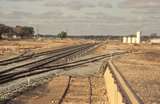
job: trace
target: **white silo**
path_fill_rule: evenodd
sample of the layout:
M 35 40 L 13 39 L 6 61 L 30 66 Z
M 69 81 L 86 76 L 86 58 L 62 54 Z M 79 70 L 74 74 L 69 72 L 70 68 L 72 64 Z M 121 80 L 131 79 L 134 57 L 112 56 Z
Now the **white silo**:
M 123 37 L 123 43 L 127 43 L 127 37 Z
M 131 43 L 131 37 L 129 36 L 127 40 L 128 40 L 128 43 Z
M 141 40 L 141 32 L 139 32 L 141 31 L 137 32 L 136 39 L 136 43 L 139 44 Z
M 136 43 L 136 37 L 132 37 L 132 43 Z

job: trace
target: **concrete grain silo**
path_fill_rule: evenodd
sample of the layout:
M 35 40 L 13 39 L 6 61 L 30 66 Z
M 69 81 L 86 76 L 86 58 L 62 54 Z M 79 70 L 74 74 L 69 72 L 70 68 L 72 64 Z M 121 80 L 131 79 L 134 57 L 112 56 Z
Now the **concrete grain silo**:
M 141 31 L 137 32 L 136 37 L 136 42 L 138 45 L 141 41 L 141 32 L 139 32 Z
M 136 43 L 136 37 L 132 37 L 132 42 L 133 44 Z
M 123 37 L 123 43 L 127 43 L 127 37 Z
M 131 43 L 131 37 L 129 36 L 127 40 L 128 40 L 128 43 Z

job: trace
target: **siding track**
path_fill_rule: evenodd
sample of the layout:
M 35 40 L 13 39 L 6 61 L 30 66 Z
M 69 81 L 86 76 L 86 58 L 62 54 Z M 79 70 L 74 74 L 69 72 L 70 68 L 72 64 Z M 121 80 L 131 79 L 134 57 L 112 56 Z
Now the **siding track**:
M 90 77 L 76 77 L 70 76 L 68 83 L 68 84 L 64 93 L 62 97 L 58 103 L 59 104 L 91 104 L 92 88 L 91 89 L 92 85 L 91 87 L 91 81 Z

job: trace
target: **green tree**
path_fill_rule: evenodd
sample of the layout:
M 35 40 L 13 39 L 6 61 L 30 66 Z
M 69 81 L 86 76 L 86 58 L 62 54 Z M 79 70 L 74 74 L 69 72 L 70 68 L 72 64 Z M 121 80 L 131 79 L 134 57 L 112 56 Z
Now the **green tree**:
M 63 32 L 58 33 L 58 35 L 57 36 L 62 39 L 67 37 L 67 32 L 61 31 Z
M 151 33 L 150 38 L 156 38 L 157 37 L 157 33 Z
M 13 32 L 13 28 L 5 25 L 4 24 L 0 24 L 0 39 L 2 39 L 2 34 L 7 33 L 7 34 L 11 34 Z
M 16 26 L 15 29 L 16 34 L 22 37 L 22 38 L 26 38 L 31 37 L 34 35 L 34 28 L 33 27 L 21 26 Z

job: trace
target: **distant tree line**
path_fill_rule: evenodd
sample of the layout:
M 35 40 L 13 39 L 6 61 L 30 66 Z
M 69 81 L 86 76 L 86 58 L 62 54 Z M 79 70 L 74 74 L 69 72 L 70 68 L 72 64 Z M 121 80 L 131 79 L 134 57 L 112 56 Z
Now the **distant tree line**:
M 117 36 L 105 35 L 77 35 L 73 36 L 67 36 L 70 38 L 75 38 L 86 39 L 99 40 L 105 40 L 109 39 L 114 40 L 120 40 L 121 38 L 121 36 Z
M 107 40 L 122 40 L 123 36 L 119 36 L 105 35 L 98 36 L 92 35 L 84 35 L 86 36 L 82 35 L 78 35 L 70 36 L 72 35 L 67 35 L 67 38 L 78 39 L 85 39 L 98 40 L 102 40 L 100 41 Z M 141 36 L 141 40 L 144 41 L 148 41 L 153 38 L 160 38 L 160 35 L 156 35 L 156 36 L 152 34 L 153 35 L 145 35 Z M 59 39 L 61 35 L 53 35 L 49 34 L 51 35 L 45 34 L 46 35 L 41 34 L 40 37 L 49 38 L 57 38 L 58 37 Z
M 63 32 L 58 33 L 57 36 L 58 37 L 62 39 L 67 37 L 67 32 L 61 31 Z
M 11 38 L 18 37 L 23 39 L 24 38 L 28 38 L 33 37 L 34 33 L 34 28 L 33 27 L 23 26 L 18 26 L 14 27 L 3 25 L 5 24 L 0 24 L 0 39 L 5 38 L 3 37 L 7 38 Z
M 105 35 L 107 36 L 100 35 L 102 36 L 90 35 L 71 35 L 73 36 L 66 34 L 68 33 L 63 31 L 57 34 L 58 35 L 46 34 L 40 34 L 40 37 L 49 38 L 61 38 L 62 39 L 68 37 L 66 38 L 79 39 L 85 39 L 100 40 L 108 40 L 106 39 L 118 40 L 119 39 L 120 40 L 122 36 L 113 36 Z

